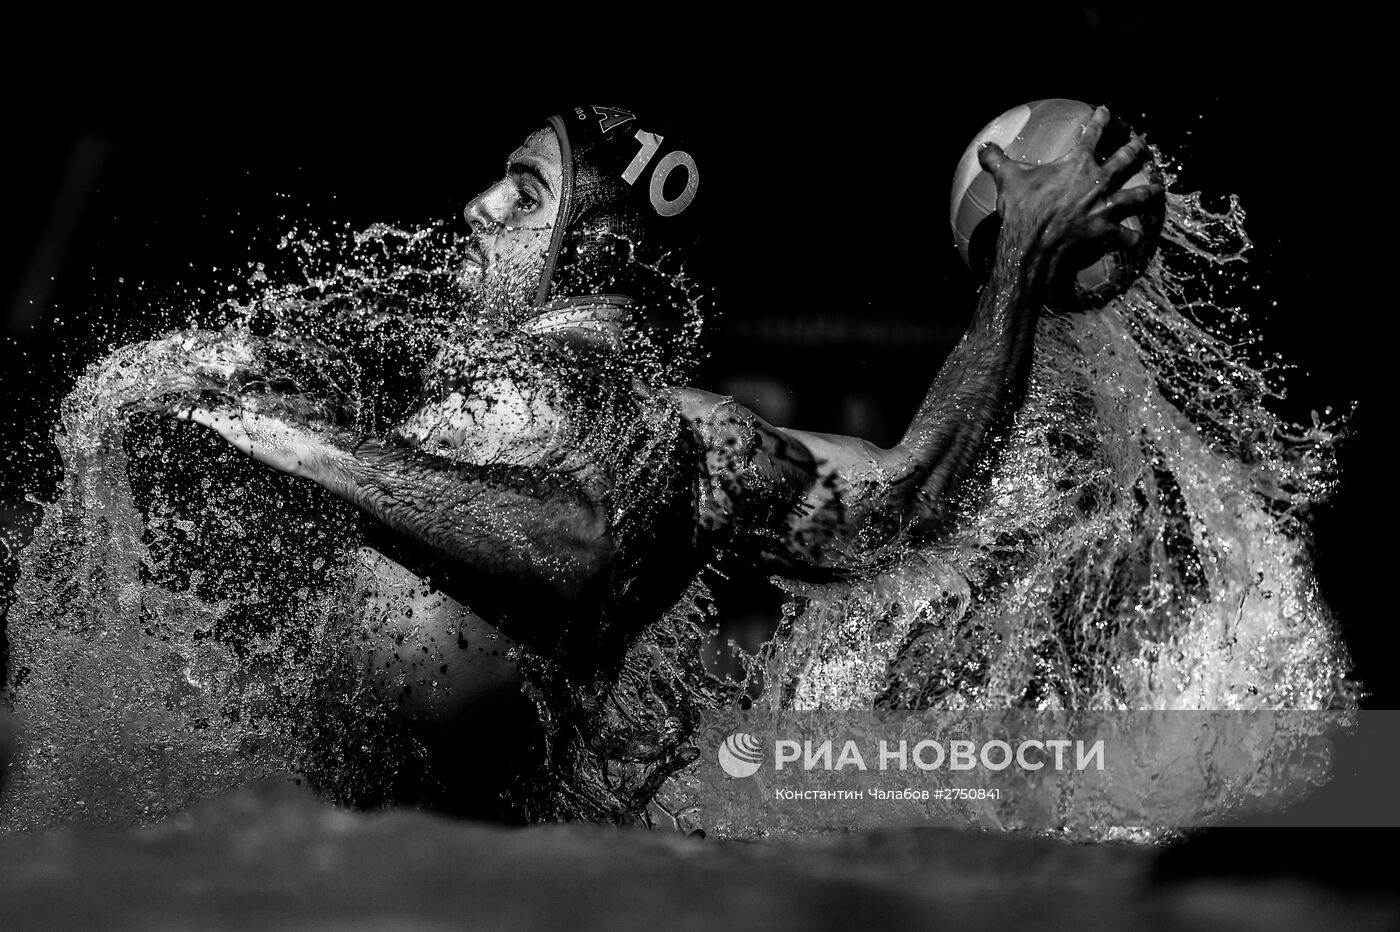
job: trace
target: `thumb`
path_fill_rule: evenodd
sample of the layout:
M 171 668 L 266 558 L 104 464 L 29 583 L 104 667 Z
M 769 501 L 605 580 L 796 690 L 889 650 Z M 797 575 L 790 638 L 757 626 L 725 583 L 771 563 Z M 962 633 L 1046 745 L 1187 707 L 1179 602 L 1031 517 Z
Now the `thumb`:
M 994 142 L 986 142 L 978 150 L 979 163 L 983 169 L 992 174 L 994 178 L 1000 174 L 1005 165 L 1009 160 L 1000 146 Z

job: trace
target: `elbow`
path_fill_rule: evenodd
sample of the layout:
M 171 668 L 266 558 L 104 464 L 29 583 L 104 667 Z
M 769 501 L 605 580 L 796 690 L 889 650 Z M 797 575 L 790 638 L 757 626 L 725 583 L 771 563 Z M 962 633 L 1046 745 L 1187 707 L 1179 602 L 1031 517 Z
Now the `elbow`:
M 550 587 L 555 598 L 565 603 L 576 604 L 604 597 L 618 551 L 615 540 L 601 515 L 596 515 L 572 527 L 553 543 L 550 563 L 554 563 L 556 572 L 550 574 Z
M 582 603 L 605 598 L 617 549 L 610 539 L 603 539 L 584 546 L 575 547 L 566 560 L 566 568 L 556 584 L 556 596 L 569 603 Z

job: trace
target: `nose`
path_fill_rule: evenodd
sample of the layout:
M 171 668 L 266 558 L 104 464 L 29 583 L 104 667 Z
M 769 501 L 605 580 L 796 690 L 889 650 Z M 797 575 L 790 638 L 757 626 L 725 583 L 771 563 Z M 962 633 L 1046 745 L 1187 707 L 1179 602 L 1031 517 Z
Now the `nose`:
M 484 199 L 480 194 L 465 206 L 463 217 L 473 232 L 479 234 L 485 232 L 489 223 L 485 210 Z
M 503 201 L 499 194 L 498 185 L 484 191 L 471 201 L 464 209 L 464 218 L 474 233 L 480 234 L 504 225 Z

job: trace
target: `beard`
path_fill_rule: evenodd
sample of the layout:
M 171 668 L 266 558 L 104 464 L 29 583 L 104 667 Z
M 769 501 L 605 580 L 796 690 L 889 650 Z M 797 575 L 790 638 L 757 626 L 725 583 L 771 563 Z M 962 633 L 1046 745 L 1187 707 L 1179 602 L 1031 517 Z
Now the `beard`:
M 550 229 L 539 232 L 544 239 L 543 248 L 492 254 L 486 269 L 465 263 L 459 269 L 458 282 L 463 295 L 467 319 L 494 326 L 514 327 L 538 313 L 535 298 L 545 266 Z

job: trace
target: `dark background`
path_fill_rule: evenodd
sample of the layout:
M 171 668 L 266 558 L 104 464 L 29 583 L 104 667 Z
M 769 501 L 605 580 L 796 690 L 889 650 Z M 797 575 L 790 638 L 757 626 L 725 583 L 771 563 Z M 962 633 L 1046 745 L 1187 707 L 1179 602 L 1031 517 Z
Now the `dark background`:
M 72 51 L 23 66 L 10 85 L 15 106 L 0 133 L 0 319 L 5 349 L 0 362 L 0 521 L 22 528 L 37 514 L 24 493 L 47 497 L 58 467 L 45 437 L 59 399 L 83 366 L 108 348 L 91 330 L 102 320 L 137 338 L 168 326 L 157 309 L 212 303 L 296 221 L 369 223 L 459 217 L 466 202 L 499 175 L 507 152 L 560 105 L 596 101 L 664 113 L 694 141 L 709 201 L 702 261 L 712 276 L 721 313 L 699 385 L 735 394 L 783 425 L 894 442 L 975 305 L 975 285 L 954 250 L 946 221 L 948 183 L 962 149 L 987 120 L 1019 102 L 1056 95 L 1105 104 L 1187 164 L 1186 187 L 1242 198 L 1253 243 L 1250 308 L 1269 345 L 1299 368 L 1290 375 L 1289 415 L 1359 402 L 1338 496 L 1316 514 L 1317 558 L 1324 593 L 1343 621 L 1373 708 L 1400 708 L 1392 610 L 1381 599 L 1378 553 L 1395 531 L 1379 472 L 1381 317 L 1394 302 L 1390 271 L 1373 246 L 1385 222 L 1376 181 L 1375 87 L 1340 67 L 1318 68 L 1319 56 L 1346 55 L 1307 24 L 1160 23 L 1148 14 L 1089 5 L 1013 21 L 947 20 L 933 32 L 900 21 L 848 32 L 841 24 L 788 24 L 766 31 L 709 23 L 706 42 L 638 51 L 636 38 L 586 43 L 566 33 L 470 35 L 429 48 L 438 24 L 422 24 L 423 48 L 402 40 L 277 42 L 274 35 L 224 51 L 207 31 L 195 42 Z M 760 589 L 738 587 L 726 596 L 733 632 L 770 623 L 776 600 Z

